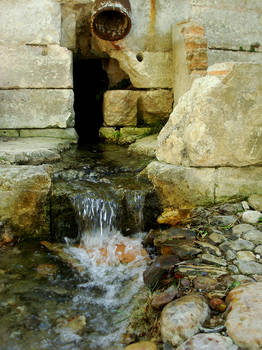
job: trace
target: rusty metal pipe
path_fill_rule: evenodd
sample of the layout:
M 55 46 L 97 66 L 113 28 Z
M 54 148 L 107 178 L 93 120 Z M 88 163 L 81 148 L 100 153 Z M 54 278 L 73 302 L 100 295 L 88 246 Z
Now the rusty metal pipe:
M 91 21 L 91 28 L 94 34 L 100 38 L 104 40 L 111 41 L 117 41 L 124 38 L 129 32 L 131 28 L 131 8 L 129 0 L 96 0 L 92 10 Z

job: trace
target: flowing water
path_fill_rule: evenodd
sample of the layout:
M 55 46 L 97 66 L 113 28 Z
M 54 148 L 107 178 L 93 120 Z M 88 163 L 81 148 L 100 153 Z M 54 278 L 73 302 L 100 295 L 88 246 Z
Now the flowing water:
M 132 300 L 142 284 L 142 274 L 146 266 L 147 256 L 141 246 L 141 239 L 144 226 L 144 208 L 147 201 L 144 186 L 137 181 L 136 174 L 140 164 L 140 159 L 130 159 L 131 166 L 127 169 L 128 159 L 126 149 L 104 148 L 98 155 L 86 151 L 81 153 L 81 160 L 77 169 L 69 169 L 58 172 L 56 178 L 58 187 L 70 189 L 70 199 L 78 226 L 78 235 L 74 239 L 64 237 L 64 252 L 77 261 L 82 271 L 76 273 L 70 265 L 63 262 L 53 253 L 49 252 L 38 243 L 23 243 L 0 249 L 0 313 L 1 317 L 0 334 L 0 350 L 27 350 L 44 349 L 73 350 L 122 349 L 120 339 L 125 330 L 130 312 L 133 306 Z M 136 232 L 131 236 L 123 236 L 121 232 Z M 111 162 L 117 157 L 117 165 Z M 60 223 L 62 228 L 64 223 Z

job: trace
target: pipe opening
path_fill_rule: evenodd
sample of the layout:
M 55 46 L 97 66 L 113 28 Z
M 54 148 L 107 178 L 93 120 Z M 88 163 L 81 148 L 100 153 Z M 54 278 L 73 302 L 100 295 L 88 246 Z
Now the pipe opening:
M 104 40 L 111 41 L 116 41 L 124 38 L 129 32 L 131 27 L 131 23 L 130 19 L 127 14 L 123 12 L 119 9 L 112 10 L 108 9 L 104 9 L 104 10 L 95 14 L 91 22 L 93 31 L 98 37 Z

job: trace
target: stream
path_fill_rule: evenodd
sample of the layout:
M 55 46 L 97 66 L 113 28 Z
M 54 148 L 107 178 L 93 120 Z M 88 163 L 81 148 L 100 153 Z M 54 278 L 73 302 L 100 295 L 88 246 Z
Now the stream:
M 130 313 L 134 305 L 133 300 L 143 283 L 142 275 L 149 257 L 140 244 L 148 225 L 154 212 L 149 203 L 154 202 L 150 185 L 139 179 L 138 174 L 149 160 L 129 155 L 126 148 L 118 146 L 98 145 L 98 146 L 74 151 L 66 155 L 63 165 L 58 165 L 55 170 L 54 183 L 54 198 L 52 216 L 53 236 L 59 243 L 63 253 L 70 258 L 61 260 L 53 243 L 48 243 L 52 249 L 47 249 L 38 242 L 18 242 L 13 246 L 2 247 L 0 251 L 0 312 L 1 316 L 0 337 L 0 350 L 42 350 L 46 349 L 75 350 L 122 349 L 121 336 L 125 331 Z M 77 262 L 77 269 L 71 265 L 71 259 Z

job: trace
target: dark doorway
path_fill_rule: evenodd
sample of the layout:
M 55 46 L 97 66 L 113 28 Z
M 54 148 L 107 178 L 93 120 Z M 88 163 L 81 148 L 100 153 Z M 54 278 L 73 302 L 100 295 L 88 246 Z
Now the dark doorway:
M 75 128 L 79 136 L 79 144 L 82 145 L 94 143 L 98 141 L 98 135 L 99 129 L 102 125 L 103 121 L 102 105 L 103 101 L 103 93 L 108 89 L 108 80 L 106 72 L 102 68 L 102 59 L 88 59 L 84 60 L 75 58 L 74 61 L 73 73 L 74 79 L 74 88 L 75 100 L 74 104 L 75 114 Z

